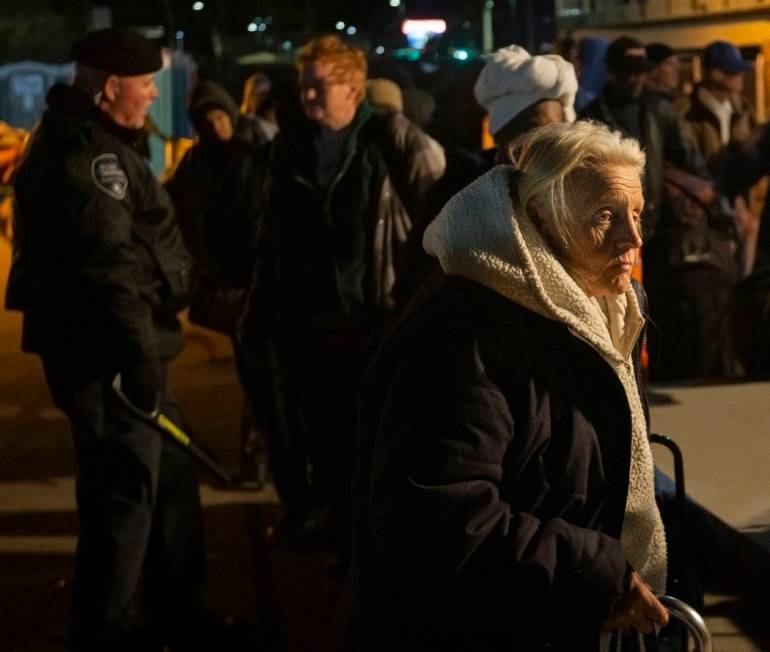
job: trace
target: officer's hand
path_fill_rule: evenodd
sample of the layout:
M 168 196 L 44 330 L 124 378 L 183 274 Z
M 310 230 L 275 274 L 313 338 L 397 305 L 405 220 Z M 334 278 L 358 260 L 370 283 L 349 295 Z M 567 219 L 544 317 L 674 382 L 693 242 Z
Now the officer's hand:
M 662 604 L 656 598 L 648 585 L 644 583 L 636 571 L 632 571 L 629 588 L 626 593 L 617 604 L 602 626 L 602 632 L 608 632 L 619 630 L 624 633 L 632 628 L 644 634 L 650 633 L 656 625 L 663 626 L 668 623 L 668 612 Z
M 129 367 L 121 373 L 121 388 L 123 393 L 134 406 L 147 413 L 152 413 L 159 405 L 163 381 L 162 370 L 158 364 L 151 362 L 144 362 Z

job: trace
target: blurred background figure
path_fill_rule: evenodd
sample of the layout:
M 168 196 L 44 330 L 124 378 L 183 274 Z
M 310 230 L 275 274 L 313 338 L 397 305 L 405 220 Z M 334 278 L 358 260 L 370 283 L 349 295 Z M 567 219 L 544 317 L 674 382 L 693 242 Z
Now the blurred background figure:
M 444 151 L 397 110 L 375 111 L 366 100 L 366 61 L 362 51 L 333 36 L 313 38 L 298 54 L 300 98 L 305 117 L 290 128 L 282 128 L 269 148 L 267 188 L 269 200 L 262 210 L 257 272 L 241 337 L 248 349 L 268 339 L 274 347 L 281 426 L 269 440 L 268 449 L 275 483 L 286 513 L 277 535 L 277 542 L 287 548 L 305 548 L 329 543 L 344 561 L 349 548 L 349 495 L 356 420 L 356 384 L 373 349 L 420 279 L 417 269 L 425 214 L 425 192 L 444 172 Z M 379 82 L 371 86 L 376 97 L 393 109 L 397 86 Z
M 468 153 L 461 156 L 457 154 L 449 158 L 446 175 L 439 180 L 431 191 L 431 209 L 436 215 L 450 198 L 496 164 L 506 160 L 508 146 L 518 136 L 532 129 L 556 122 L 575 122 L 574 101 L 578 86 L 573 66 L 560 56 L 553 54 L 532 56 L 521 46 L 511 45 L 490 55 L 474 86 L 475 99 L 487 111 L 489 130 L 495 142 L 495 147 L 474 156 Z
M 257 72 L 246 79 L 244 83 L 242 100 L 240 108 L 241 115 L 246 116 L 252 124 L 252 127 L 257 135 L 255 140 L 261 145 L 273 139 L 278 130 L 278 124 L 275 99 L 272 90 L 272 82 L 266 74 L 261 72 Z
M 211 81 L 199 81 L 190 95 L 189 116 L 197 135 L 197 142 L 185 155 L 166 185 L 176 207 L 177 218 L 187 247 L 193 257 L 192 298 L 188 316 L 192 323 L 230 336 L 240 380 L 251 400 L 250 407 L 245 407 L 242 434 L 241 481 L 247 488 L 260 489 L 264 484 L 266 472 L 265 451 L 262 432 L 268 425 L 266 402 L 269 391 L 257 402 L 255 392 L 248 389 L 254 382 L 254 374 L 247 373 L 241 348 L 235 336 L 236 325 L 242 314 L 255 263 L 258 224 L 253 207 L 261 191 L 260 176 L 254 154 L 264 135 L 253 128 L 249 117 L 240 115 L 233 99 L 221 86 Z
M 657 96 L 672 103 L 679 95 L 681 71 L 681 62 L 677 53 L 670 47 L 663 43 L 651 43 L 646 46 L 647 56 L 654 65 L 650 71 L 646 81 L 646 88 L 648 92 Z
M 576 59 L 574 63 L 579 85 L 575 101 L 575 110 L 580 111 L 600 94 L 606 82 L 606 70 L 605 57 L 609 42 L 606 38 L 598 37 L 585 37 L 579 40 Z

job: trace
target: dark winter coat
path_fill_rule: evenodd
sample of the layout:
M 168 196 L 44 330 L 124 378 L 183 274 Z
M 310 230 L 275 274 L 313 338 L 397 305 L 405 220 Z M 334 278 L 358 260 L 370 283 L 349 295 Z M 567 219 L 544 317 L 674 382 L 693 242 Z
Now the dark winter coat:
M 269 198 L 264 210 L 255 295 L 250 310 L 257 320 L 280 313 L 291 321 L 317 325 L 368 324 L 377 316 L 403 306 L 403 297 L 410 291 L 426 213 L 425 198 L 428 189 L 444 170 L 443 150 L 400 114 L 378 114 L 364 104 L 360 107 L 347 138 L 340 167 L 327 189 L 315 182 L 316 153 L 313 146 L 316 129 L 308 120 L 278 134 L 269 149 Z
M 501 650 L 598 650 L 598 628 L 622 593 L 627 563 L 619 541 L 624 516 L 629 468 L 629 410 L 623 388 L 614 372 L 593 347 L 562 323 L 546 319 L 472 281 L 442 276 L 403 321 L 373 361 L 363 381 L 361 425 L 354 499 L 355 528 L 354 565 L 359 589 L 355 619 L 357 650 Z
M 187 304 L 189 259 L 175 220 L 170 199 L 134 147 L 140 133 L 118 126 L 93 105 L 93 100 L 72 87 L 57 85 L 50 90 L 47 108 L 15 176 L 14 255 L 7 291 L 6 307 L 24 312 L 23 347 L 26 351 L 65 356 L 75 365 L 108 372 L 144 365 L 156 366 L 178 354 L 183 344 L 183 335 L 175 314 Z

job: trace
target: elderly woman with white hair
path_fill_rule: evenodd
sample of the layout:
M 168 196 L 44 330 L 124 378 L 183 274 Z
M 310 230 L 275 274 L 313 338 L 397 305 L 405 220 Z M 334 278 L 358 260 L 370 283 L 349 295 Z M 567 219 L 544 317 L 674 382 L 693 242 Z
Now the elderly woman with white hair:
M 653 466 L 638 375 L 639 344 L 644 325 L 639 296 L 629 275 L 642 245 L 638 226 L 644 205 L 640 181 L 645 159 L 636 142 L 595 123 L 554 124 L 531 131 L 512 144 L 512 164 L 498 166 L 455 196 L 425 232 L 424 247 L 443 268 L 429 280 L 373 360 L 363 380 L 358 455 L 354 489 L 353 648 L 361 650 L 438 650 L 447 651 L 527 650 L 597 650 L 607 647 L 611 631 L 647 633 L 667 621 L 667 612 L 654 595 L 666 586 L 666 540 L 653 492 Z

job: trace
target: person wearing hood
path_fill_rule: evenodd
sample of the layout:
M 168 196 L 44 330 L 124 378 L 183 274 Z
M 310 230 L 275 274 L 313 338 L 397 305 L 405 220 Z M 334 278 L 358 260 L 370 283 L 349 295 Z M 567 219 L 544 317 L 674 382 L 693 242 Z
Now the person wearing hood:
M 360 423 L 354 484 L 354 562 L 349 574 L 351 641 L 358 650 L 597 650 L 610 644 L 611 632 L 647 632 L 667 622 L 667 612 L 654 595 L 666 590 L 667 546 L 653 485 L 653 465 L 639 375 L 644 295 L 629 275 L 642 245 L 639 228 L 644 204 L 641 181 L 646 158 L 635 141 L 596 123 L 552 124 L 529 132 L 513 143 L 512 165 L 499 165 L 452 198 L 424 233 L 424 247 L 442 266 L 424 286 L 369 365 L 361 385 Z
M 243 488 L 261 489 L 266 474 L 265 447 L 260 433 L 269 427 L 269 415 L 264 396 L 269 395 L 257 365 L 248 364 L 235 335 L 236 325 L 243 312 L 255 264 L 258 223 L 256 208 L 261 200 L 262 162 L 257 151 L 263 140 L 248 118 L 240 115 L 236 103 L 224 88 L 212 81 L 202 80 L 194 87 L 190 96 L 188 113 L 197 135 L 196 143 L 185 155 L 165 185 L 174 202 L 178 221 L 187 247 L 193 259 L 191 279 L 192 295 L 188 318 L 192 323 L 231 336 L 239 379 L 249 399 L 250 407 L 244 410 L 240 479 Z
M 573 65 L 558 55 L 531 55 L 521 46 L 512 45 L 499 49 L 489 56 L 474 86 L 475 100 L 488 112 L 489 130 L 495 141 L 495 147 L 474 156 L 467 154 L 450 156 L 447 171 L 431 191 L 430 200 L 433 214 L 437 214 L 449 198 L 487 171 L 496 163 L 505 159 L 508 145 L 517 137 L 534 128 L 555 122 L 575 122 L 574 100 L 578 87 Z

